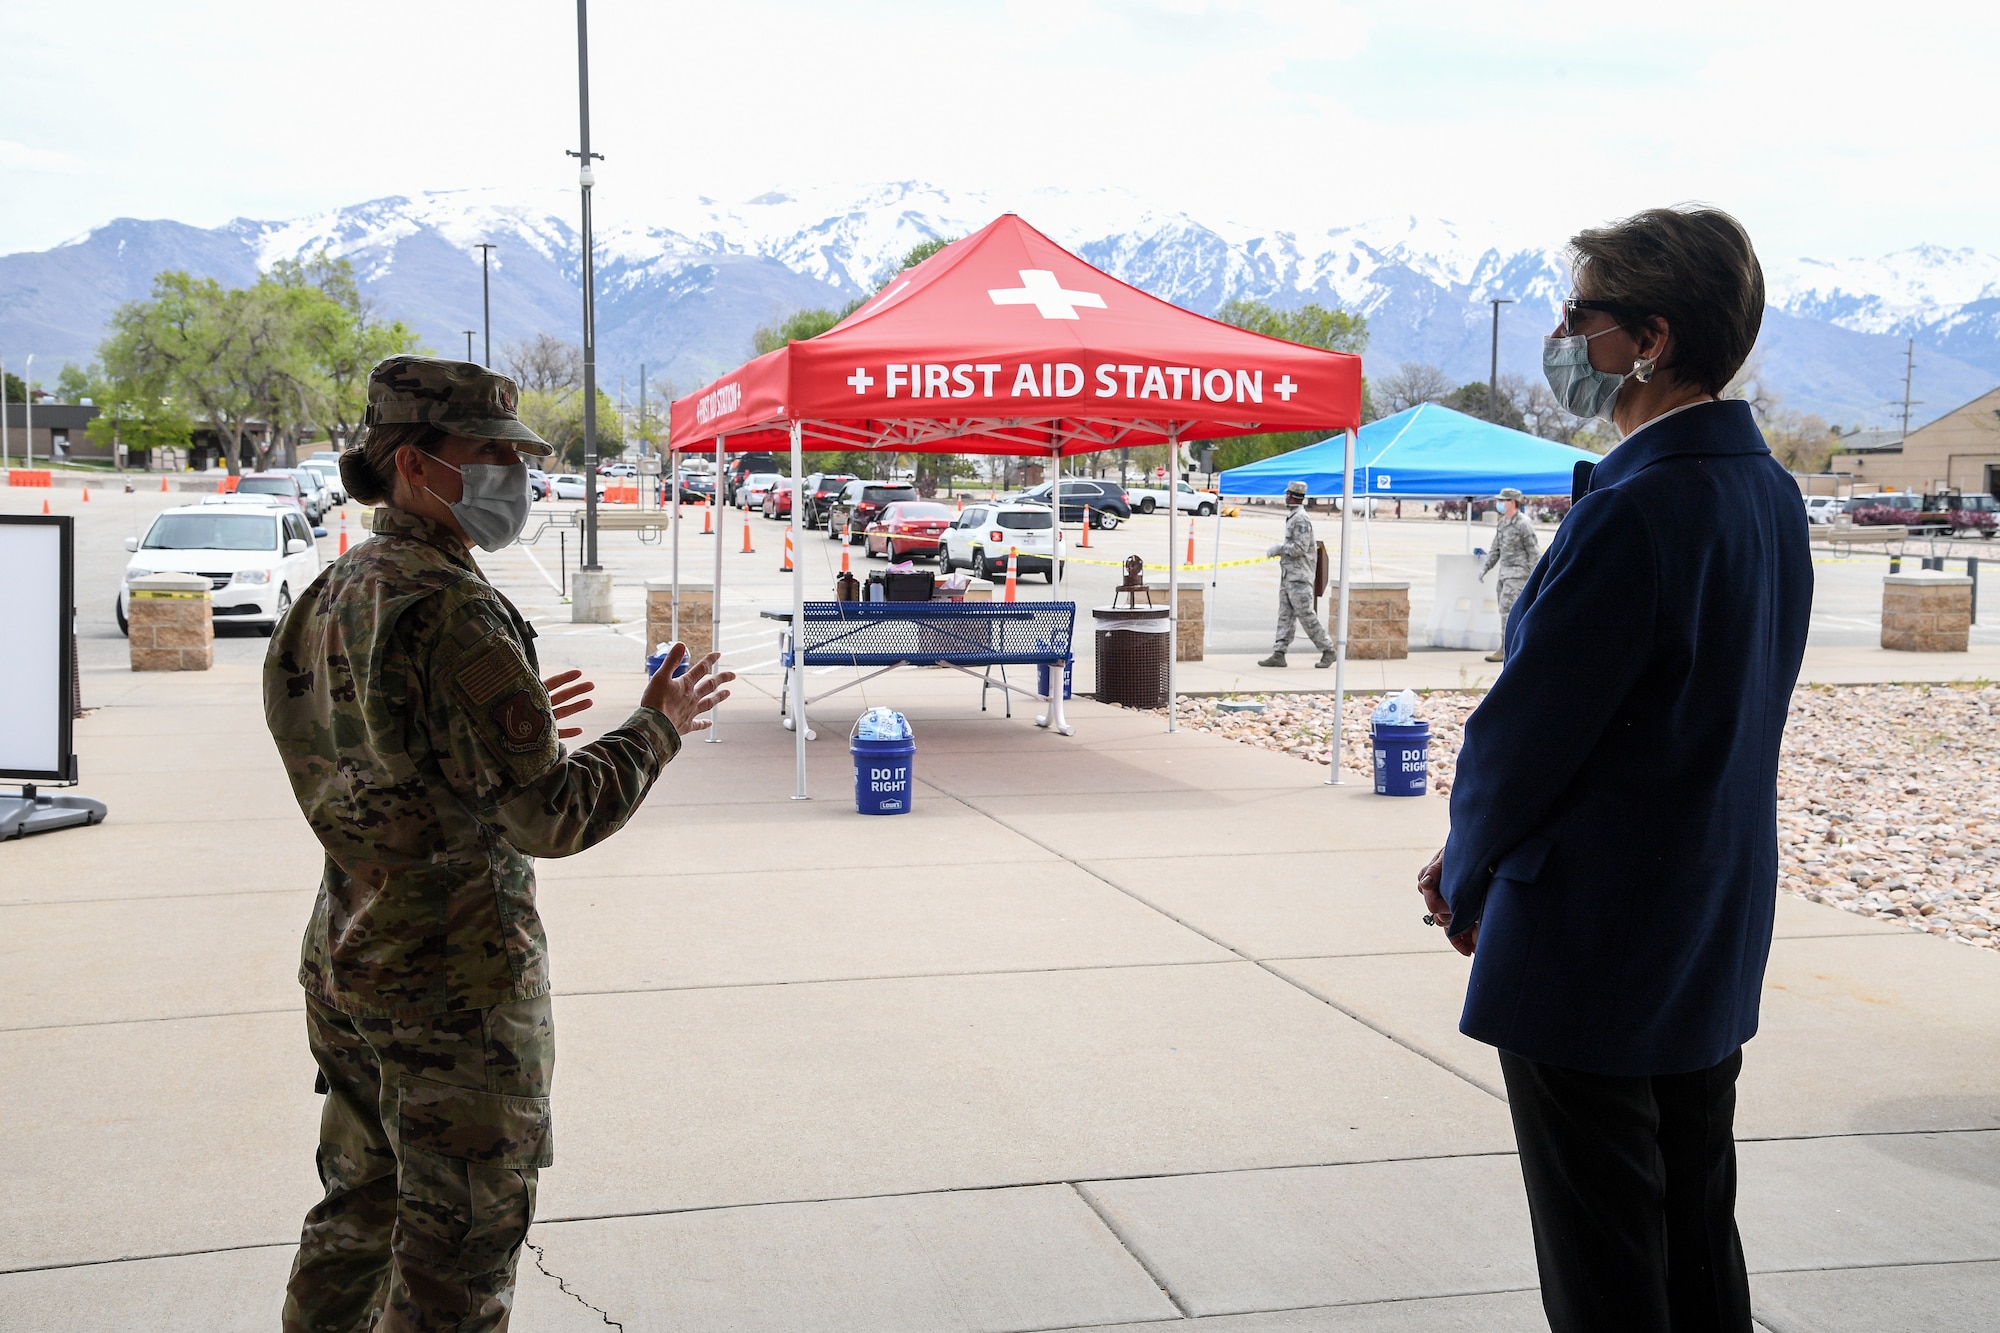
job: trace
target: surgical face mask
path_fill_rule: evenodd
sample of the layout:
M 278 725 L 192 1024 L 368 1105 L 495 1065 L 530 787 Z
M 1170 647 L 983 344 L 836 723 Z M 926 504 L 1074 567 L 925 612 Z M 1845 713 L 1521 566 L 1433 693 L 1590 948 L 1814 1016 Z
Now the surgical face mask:
M 1550 388 L 1565 410 L 1575 417 L 1611 419 L 1614 404 L 1625 376 L 1599 371 L 1590 364 L 1588 342 L 1615 330 L 1607 329 L 1591 335 L 1549 336 L 1544 339 L 1544 372 Z
M 470 540 L 489 552 L 497 551 L 516 541 L 530 516 L 531 499 L 526 468 L 522 465 L 472 464 L 459 467 L 426 452 L 426 456 L 459 474 L 463 481 L 462 500 L 447 505 Z

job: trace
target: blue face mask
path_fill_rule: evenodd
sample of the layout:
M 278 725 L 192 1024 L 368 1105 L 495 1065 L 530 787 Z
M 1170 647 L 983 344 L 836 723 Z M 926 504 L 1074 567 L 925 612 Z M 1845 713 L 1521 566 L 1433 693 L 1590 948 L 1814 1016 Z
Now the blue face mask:
M 1617 396 L 1626 376 L 1599 371 L 1590 364 L 1588 341 L 1615 330 L 1607 329 L 1591 335 L 1551 336 L 1544 338 L 1544 371 L 1549 386 L 1564 410 L 1576 417 L 1610 419 Z

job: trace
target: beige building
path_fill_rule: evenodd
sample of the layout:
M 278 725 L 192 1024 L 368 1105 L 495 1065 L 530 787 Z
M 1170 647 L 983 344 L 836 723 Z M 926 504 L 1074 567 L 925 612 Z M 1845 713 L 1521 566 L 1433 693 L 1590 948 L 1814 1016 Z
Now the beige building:
M 1910 433 L 1900 444 L 1833 454 L 1830 470 L 1851 475 L 1855 492 L 1902 490 L 1929 494 L 1953 488 L 1961 493 L 1986 493 L 2000 496 L 2000 387 Z

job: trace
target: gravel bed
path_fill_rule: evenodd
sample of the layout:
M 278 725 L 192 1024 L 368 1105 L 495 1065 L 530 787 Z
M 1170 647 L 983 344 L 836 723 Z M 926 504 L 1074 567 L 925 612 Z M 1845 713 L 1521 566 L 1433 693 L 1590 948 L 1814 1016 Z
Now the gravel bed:
M 1803 687 L 1795 693 L 1781 757 L 1778 813 L 1780 890 L 1859 914 L 1901 922 L 1914 930 L 2000 951 L 2000 684 Z M 1179 719 L 1186 726 L 1326 766 L 1333 710 L 1331 694 L 1270 694 L 1182 699 Z M 1484 695 L 1474 691 L 1433 691 L 1422 694 L 1418 715 L 1431 723 L 1430 782 L 1433 792 L 1447 795 L 1466 719 Z M 1343 763 L 1352 776 L 1372 771 L 1367 722 L 1379 696 L 1348 698 Z M 1225 703 L 1262 701 L 1263 713 L 1229 712 Z

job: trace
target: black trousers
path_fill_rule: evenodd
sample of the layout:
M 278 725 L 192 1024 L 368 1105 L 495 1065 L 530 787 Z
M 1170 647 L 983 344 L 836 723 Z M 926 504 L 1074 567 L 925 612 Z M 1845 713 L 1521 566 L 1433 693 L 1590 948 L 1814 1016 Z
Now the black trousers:
M 1545 1313 L 1555 1333 L 1751 1333 L 1748 1280 L 1734 1216 L 1736 1168 L 1732 1125 L 1741 1049 L 1711 1068 L 1686 1074 L 1620 1078 L 1579 1072 L 1500 1053 L 1530 1210 Z

